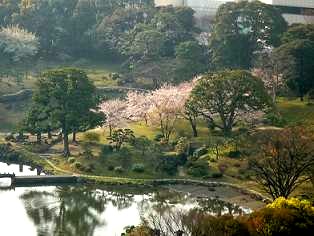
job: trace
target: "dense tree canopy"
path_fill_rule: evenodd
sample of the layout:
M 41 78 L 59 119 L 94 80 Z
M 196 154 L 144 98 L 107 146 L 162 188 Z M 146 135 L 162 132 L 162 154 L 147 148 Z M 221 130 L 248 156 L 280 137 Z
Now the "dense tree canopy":
M 40 45 L 37 51 L 37 57 L 32 58 L 34 63 L 38 59 L 48 61 L 76 62 L 82 59 L 97 60 L 123 61 L 121 68 L 122 74 L 120 82 L 125 85 L 130 80 L 134 85 L 137 78 L 143 78 L 156 87 L 162 85 L 156 81 L 164 81 L 179 82 L 189 79 L 194 75 L 206 70 L 208 62 L 206 57 L 208 48 L 200 47 L 196 50 L 201 49 L 200 58 L 189 60 L 176 59 L 176 48 L 180 43 L 189 42 L 199 43 L 193 38 L 200 32 L 196 29 L 193 15 L 194 11 L 188 7 L 176 7 L 168 6 L 155 8 L 153 0 L 28 0 L 6 0 L 0 2 L 0 26 L 5 28 L 16 24 L 24 31 L 35 36 Z M 150 73 L 146 68 L 158 68 L 159 73 Z M 163 60 L 169 60 L 163 64 Z M 153 74 L 154 78 L 149 77 Z
M 152 0 L 117 0 L 113 1 L 109 0 L 8 0 L 4 1 L 0 1 L 0 25 L 5 26 L 13 24 L 18 25 L 27 30 L 36 34 L 39 38 L 41 46 L 41 53 L 45 55 L 62 53 L 66 53 L 71 55 L 88 56 L 91 52 L 98 53 L 94 46 L 97 43 L 96 38 L 96 28 L 106 17 L 111 15 L 118 9 L 132 9 L 152 7 L 154 3 Z
M 252 60 L 255 52 L 264 48 L 279 45 L 282 33 L 286 30 L 287 24 L 279 11 L 275 8 L 273 6 L 256 1 L 250 2 L 246 1 L 242 1 L 237 3 L 231 2 L 222 5 L 218 10 L 216 15 L 210 40 L 211 60 L 214 67 L 219 69 L 220 68 L 249 69 L 252 64 Z
M 276 49 L 275 53 L 279 59 L 283 74 L 284 78 L 287 82 L 287 84 L 302 100 L 307 93 L 314 88 L 314 80 L 313 75 L 314 69 L 314 25 L 293 25 L 283 36 L 282 41 L 282 45 Z
M 191 99 L 195 106 L 195 110 L 206 119 L 208 120 L 210 126 L 214 128 L 216 127 L 221 129 L 226 135 L 230 133 L 233 127 L 241 116 L 258 111 L 270 108 L 272 104 L 270 97 L 266 91 L 262 81 L 258 78 L 253 76 L 248 72 L 240 70 L 233 71 L 224 71 L 216 73 L 212 73 L 204 76 L 200 79 L 192 92 Z
M 68 137 L 69 134 L 88 129 L 101 124 L 102 120 L 102 116 L 97 113 L 98 98 L 95 95 L 95 87 L 88 79 L 85 73 L 79 69 L 69 68 L 65 68 L 63 69 L 59 69 L 48 71 L 42 74 L 42 78 L 37 82 L 37 89 L 33 97 L 33 106 L 37 107 L 47 115 L 40 117 L 44 120 L 50 120 L 58 128 L 62 130 L 64 145 L 64 156 L 70 156 Z

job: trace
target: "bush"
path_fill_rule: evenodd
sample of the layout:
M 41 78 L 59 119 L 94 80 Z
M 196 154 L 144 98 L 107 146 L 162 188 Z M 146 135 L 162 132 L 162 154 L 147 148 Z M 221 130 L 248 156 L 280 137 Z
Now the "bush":
M 113 171 L 114 170 L 114 166 L 110 165 L 106 168 L 110 171 Z
M 5 141 L 10 142 L 10 141 L 14 142 L 15 140 L 15 138 L 13 134 L 9 134 L 5 136 Z
M 16 163 L 23 162 L 24 158 L 25 159 L 24 155 L 12 149 L 10 145 L 4 144 L 0 144 L 0 160 L 7 162 L 12 162 Z
M 101 156 L 104 157 L 107 155 L 105 154 L 109 154 L 113 152 L 113 149 L 111 145 L 103 145 L 101 149 Z
M 188 222 L 193 222 L 192 233 L 191 235 L 195 235 L 218 236 L 222 235 L 227 236 L 248 236 L 250 235 L 248 231 L 247 226 L 245 223 L 230 215 L 218 216 L 217 217 L 209 214 L 201 210 L 196 209 L 191 211 L 186 215 L 184 216 L 185 222 L 190 223 Z
M 132 167 L 132 171 L 139 173 L 143 173 L 145 170 L 145 166 L 143 164 L 139 163 L 138 164 L 134 164 Z
M 89 159 L 93 158 L 93 154 L 90 148 L 86 148 L 82 155 L 87 159 Z
M 83 170 L 86 168 L 82 166 L 81 162 L 77 161 L 75 161 L 71 166 L 78 170 L 84 171 Z
M 163 141 L 161 140 L 165 137 L 161 134 L 156 134 L 154 138 L 155 139 L 153 140 L 158 142 Z
M 233 158 L 237 158 L 241 157 L 241 152 L 239 151 L 231 151 L 228 153 L 228 157 Z
M 175 146 L 175 151 L 179 154 L 186 154 L 189 148 L 190 144 L 187 138 L 185 137 L 180 137 L 176 143 Z
M 215 172 L 211 174 L 211 177 L 214 178 L 219 178 L 223 177 L 223 173 L 219 172 Z
M 68 158 L 67 162 L 68 160 L 68 163 L 72 164 L 77 160 L 73 157 L 69 157 L 71 158 Z
M 118 79 L 121 77 L 120 74 L 116 73 L 110 73 L 109 77 L 113 80 L 117 80 Z
M 92 173 L 95 169 L 95 165 L 92 163 L 88 164 L 86 165 L 88 166 L 83 166 L 82 170 L 86 171 L 87 172 Z
M 301 200 L 294 198 L 288 199 L 282 198 L 278 198 L 272 203 L 268 205 L 263 209 L 257 212 L 254 212 L 250 217 L 248 224 L 251 231 L 252 235 L 274 235 L 279 236 L 308 235 L 313 235 L 314 221 L 314 208 L 310 202 L 305 200 Z
M 314 217 L 314 207 L 309 200 L 301 200 L 297 198 L 294 198 L 286 199 L 282 197 L 281 197 L 279 198 L 278 198 L 272 203 L 268 205 L 267 204 L 267 208 L 279 208 L 277 209 L 283 208 L 295 210 L 302 214 L 305 214 Z
M 175 175 L 177 171 L 177 168 L 180 162 L 180 159 L 175 156 L 162 156 L 157 159 L 156 168 L 157 171 L 161 171 L 166 173 L 169 175 Z
M 266 122 L 265 122 L 266 124 L 280 127 L 282 127 L 288 122 L 279 114 L 273 113 L 269 113 L 265 115 Z
M 84 138 L 86 141 L 91 143 L 92 142 L 99 142 L 100 140 L 100 134 L 93 132 L 88 132 L 84 133 Z
M 209 171 L 209 167 L 207 162 L 203 161 L 194 161 L 196 162 L 192 162 L 188 163 L 188 169 L 187 173 L 192 176 L 197 177 L 201 177 L 208 176 Z
M 124 170 L 122 166 L 118 166 L 114 168 L 114 171 L 118 173 L 122 173 Z

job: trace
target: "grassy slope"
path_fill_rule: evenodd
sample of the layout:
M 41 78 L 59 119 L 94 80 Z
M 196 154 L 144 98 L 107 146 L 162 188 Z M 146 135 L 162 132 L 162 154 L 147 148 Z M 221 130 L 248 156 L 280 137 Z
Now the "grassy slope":
M 306 102 L 302 102 L 298 99 L 290 100 L 282 98 L 278 100 L 278 109 L 281 114 L 284 118 L 287 121 L 288 125 L 295 125 L 299 124 L 304 125 L 310 125 L 310 126 L 314 125 L 314 105 L 310 105 Z
M 27 88 L 33 88 L 36 82 L 38 74 L 42 71 L 49 69 L 64 67 L 76 67 L 84 69 L 88 75 L 91 80 L 94 81 L 95 85 L 100 87 L 109 86 L 115 86 L 117 82 L 108 78 L 108 75 L 113 72 L 117 72 L 119 69 L 119 64 L 103 63 L 84 60 L 80 63 L 76 62 L 63 63 L 49 62 L 42 62 L 30 67 L 26 67 L 22 65 L 15 66 L 14 68 L 13 76 L 9 77 L 3 77 L 0 81 L 0 96 L 4 94 L 13 93 L 17 92 L 22 89 Z M 1 72 L 8 70 L 6 65 L 0 65 Z M 19 74 L 21 78 L 19 79 L 16 78 L 15 74 Z

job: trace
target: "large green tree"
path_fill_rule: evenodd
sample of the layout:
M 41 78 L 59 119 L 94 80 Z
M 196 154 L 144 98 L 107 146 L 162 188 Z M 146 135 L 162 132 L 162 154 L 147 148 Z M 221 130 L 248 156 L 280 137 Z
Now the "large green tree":
M 76 132 L 81 130 L 81 127 L 88 127 L 88 124 L 95 124 L 95 120 L 92 114 L 93 112 L 97 113 L 98 98 L 95 93 L 96 88 L 88 78 L 85 72 L 81 70 L 73 68 L 64 68 L 47 71 L 43 73 L 37 84 L 37 89 L 35 92 L 33 101 L 36 106 L 45 107 L 49 110 L 49 118 L 54 124 L 56 126 L 62 130 L 64 147 L 64 156 L 69 156 L 70 154 L 68 136 L 71 133 Z M 99 113 L 94 115 L 99 116 Z
M 206 52 L 206 48 L 201 46 L 197 41 L 192 40 L 190 41 L 186 41 L 179 44 L 176 47 L 175 56 L 176 54 L 176 66 L 175 70 L 174 77 L 175 82 L 181 82 L 185 80 L 190 80 L 198 74 L 205 72 L 208 68 L 208 56 Z
M 214 22 L 209 45 L 211 52 L 211 62 L 215 68 L 222 69 L 222 68 L 245 69 L 250 69 L 255 52 L 266 47 L 277 46 L 280 42 L 281 34 L 286 31 L 287 25 L 279 10 L 272 6 L 258 1 L 249 2 L 247 1 L 242 1 L 237 3 L 231 2 L 222 5 L 218 10 Z
M 287 85 L 303 100 L 305 95 L 314 88 L 314 25 L 310 24 L 306 25 L 293 25 L 283 36 L 282 41 L 282 45 L 274 51 L 276 55 L 279 58 L 280 66 L 282 70 L 284 79 L 287 81 Z
M 49 133 L 51 130 L 51 124 L 47 113 L 43 110 L 43 106 L 39 106 L 35 104 L 34 103 L 28 111 L 25 118 L 24 119 L 21 123 L 19 129 L 20 127 L 20 131 L 27 132 L 37 136 L 37 143 L 41 143 L 42 134 L 45 133 Z
M 271 107 L 272 104 L 271 99 L 264 87 L 263 82 L 259 78 L 252 76 L 249 72 L 240 70 L 235 70 L 233 71 L 224 71 L 216 73 L 210 73 L 199 80 L 192 92 L 191 101 L 194 105 L 194 110 L 207 119 L 211 127 L 221 129 L 225 135 L 229 135 L 237 121 L 243 115 L 256 111 L 265 110 Z

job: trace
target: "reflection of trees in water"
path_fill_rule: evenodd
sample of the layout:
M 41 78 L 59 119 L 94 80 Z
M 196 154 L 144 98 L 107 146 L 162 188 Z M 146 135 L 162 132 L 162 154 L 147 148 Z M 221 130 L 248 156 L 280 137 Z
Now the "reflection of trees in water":
M 242 215 L 243 213 L 243 211 L 240 206 L 214 198 L 215 199 L 199 199 L 198 202 L 200 209 L 210 214 L 217 216 L 226 215 L 224 214 L 233 215 Z
M 182 209 L 175 207 L 166 207 L 167 205 L 161 204 L 162 208 L 153 212 L 142 218 L 143 224 L 151 228 L 160 232 L 160 235 L 178 235 L 178 231 L 186 233 L 183 235 L 197 235 L 198 225 L 203 221 L 207 219 L 212 221 L 205 227 L 213 230 L 216 218 L 213 216 L 232 215 L 240 215 L 244 213 L 241 207 L 218 199 L 197 199 L 194 209 Z M 187 200 L 183 203 L 192 203 L 187 201 L 188 198 L 184 198 L 182 199 Z M 217 234 L 213 233 L 212 236 Z
M 119 210 L 122 210 L 130 207 L 134 201 L 134 195 L 130 194 L 121 193 L 115 192 L 109 192 L 103 191 L 102 194 L 103 198 L 104 196 L 107 203 L 111 202 L 111 204 Z
M 101 226 L 105 223 L 100 220 L 99 215 L 105 210 L 105 206 L 103 198 L 97 195 L 96 192 L 89 191 L 86 189 L 70 187 L 58 187 L 53 192 L 39 191 L 31 191 L 21 196 L 24 202 L 27 213 L 37 227 L 38 235 L 71 236 L 87 236 L 92 235 L 97 226 Z
M 132 203 L 136 203 L 142 218 L 148 220 L 154 228 L 162 228 L 166 226 L 166 231 L 172 230 L 174 232 L 179 229 L 187 229 L 184 215 L 189 211 L 189 207 L 183 210 L 184 206 L 189 206 L 191 208 L 197 207 L 203 211 L 214 215 L 231 214 L 242 214 L 240 207 L 222 201 L 217 199 L 192 199 L 186 195 L 167 190 L 158 191 L 149 195 L 145 194 L 140 198 L 135 198 L 135 195 L 127 193 L 121 193 L 112 191 L 110 192 L 103 190 L 92 190 L 82 187 L 58 187 L 50 191 L 30 191 L 21 196 L 26 208 L 27 213 L 37 227 L 38 236 L 91 236 L 97 227 L 105 225 L 105 223 L 101 216 L 108 204 L 112 204 L 116 209 L 121 210 L 132 207 Z
M 167 190 L 162 190 L 164 191 L 159 191 L 153 194 L 151 199 L 150 200 L 152 204 L 150 207 L 157 212 L 163 213 L 162 212 L 171 208 L 175 207 L 176 204 L 180 204 L 185 205 L 191 201 L 191 198 L 190 198 L 185 194 L 180 193 L 175 191 Z

